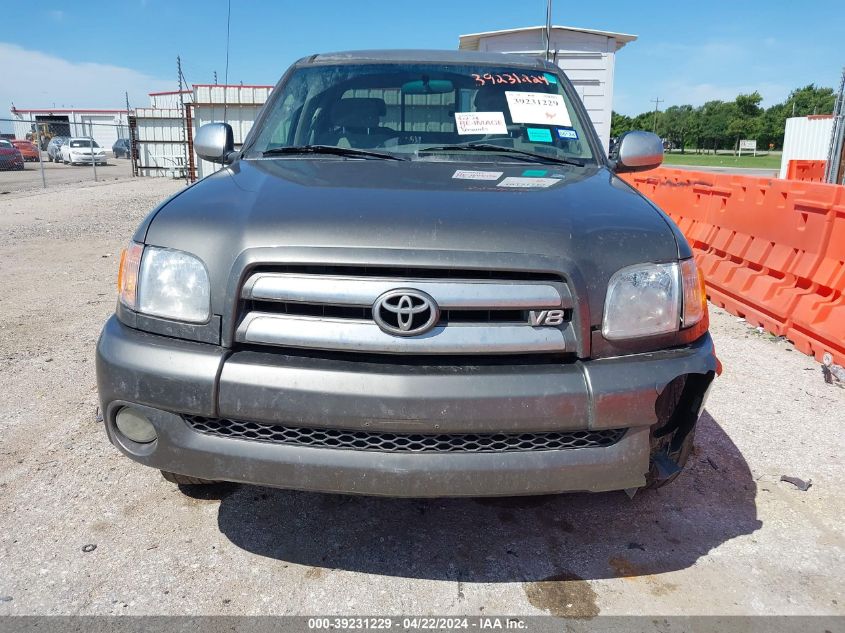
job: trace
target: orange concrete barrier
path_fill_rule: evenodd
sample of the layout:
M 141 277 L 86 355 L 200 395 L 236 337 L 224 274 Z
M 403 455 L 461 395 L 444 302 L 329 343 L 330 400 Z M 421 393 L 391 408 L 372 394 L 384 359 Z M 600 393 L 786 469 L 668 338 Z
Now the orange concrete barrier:
M 824 182 L 827 163 L 825 160 L 789 160 L 787 168 L 787 173 L 786 178 L 792 180 L 797 180 L 815 182 Z
M 798 349 L 821 360 L 829 352 L 838 364 L 845 364 L 845 193 L 845 187 L 827 184 L 660 168 L 624 176 L 629 183 L 651 199 L 674 219 L 689 241 L 704 275 L 711 302 L 775 334 L 790 337 Z

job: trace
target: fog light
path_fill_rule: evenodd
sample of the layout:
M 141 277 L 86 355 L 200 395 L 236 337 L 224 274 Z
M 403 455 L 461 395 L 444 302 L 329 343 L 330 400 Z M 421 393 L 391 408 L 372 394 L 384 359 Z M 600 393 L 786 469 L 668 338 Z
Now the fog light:
M 116 427 L 125 437 L 132 441 L 139 443 L 149 443 L 155 440 L 157 435 L 154 427 L 144 414 L 137 410 L 128 407 L 124 407 L 116 414 Z

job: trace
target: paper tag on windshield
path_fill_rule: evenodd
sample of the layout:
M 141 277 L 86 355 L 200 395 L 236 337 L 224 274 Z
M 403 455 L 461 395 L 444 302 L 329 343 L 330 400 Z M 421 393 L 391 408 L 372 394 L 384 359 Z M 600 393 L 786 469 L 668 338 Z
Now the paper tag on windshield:
M 545 93 L 505 91 L 505 93 L 513 123 L 541 124 L 571 127 L 571 120 L 562 95 Z
M 507 128 L 503 112 L 454 112 L 458 134 L 462 135 L 497 134 L 507 134 Z

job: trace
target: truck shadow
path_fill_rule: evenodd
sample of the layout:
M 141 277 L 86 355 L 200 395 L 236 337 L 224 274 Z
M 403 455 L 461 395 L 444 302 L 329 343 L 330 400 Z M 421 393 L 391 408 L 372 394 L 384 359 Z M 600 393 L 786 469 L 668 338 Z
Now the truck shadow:
M 650 575 L 686 568 L 724 542 L 761 528 L 755 506 L 756 485 L 740 452 L 718 424 L 705 411 L 697 428 L 696 447 L 685 472 L 673 483 L 662 489 L 638 493 L 632 501 L 623 492 L 510 498 L 417 500 L 374 498 L 286 491 L 258 487 L 223 485 L 218 526 L 233 544 L 250 552 L 287 563 L 392 576 L 470 582 L 529 582 L 562 579 L 590 579 Z

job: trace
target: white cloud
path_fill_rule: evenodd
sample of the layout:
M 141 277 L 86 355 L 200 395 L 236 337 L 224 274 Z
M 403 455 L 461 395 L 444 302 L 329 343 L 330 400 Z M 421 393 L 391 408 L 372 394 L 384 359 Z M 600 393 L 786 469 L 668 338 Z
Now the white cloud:
M 12 103 L 19 108 L 71 107 L 105 109 L 125 107 L 124 90 L 129 92 L 130 105 L 134 107 L 148 105 L 148 92 L 178 89 L 174 81 L 156 78 L 133 69 L 100 63 L 74 62 L 37 51 L 25 49 L 13 44 L 0 42 L 0 66 L 3 70 L 3 80 L 0 84 L 0 118 L 9 118 L 9 108 Z

